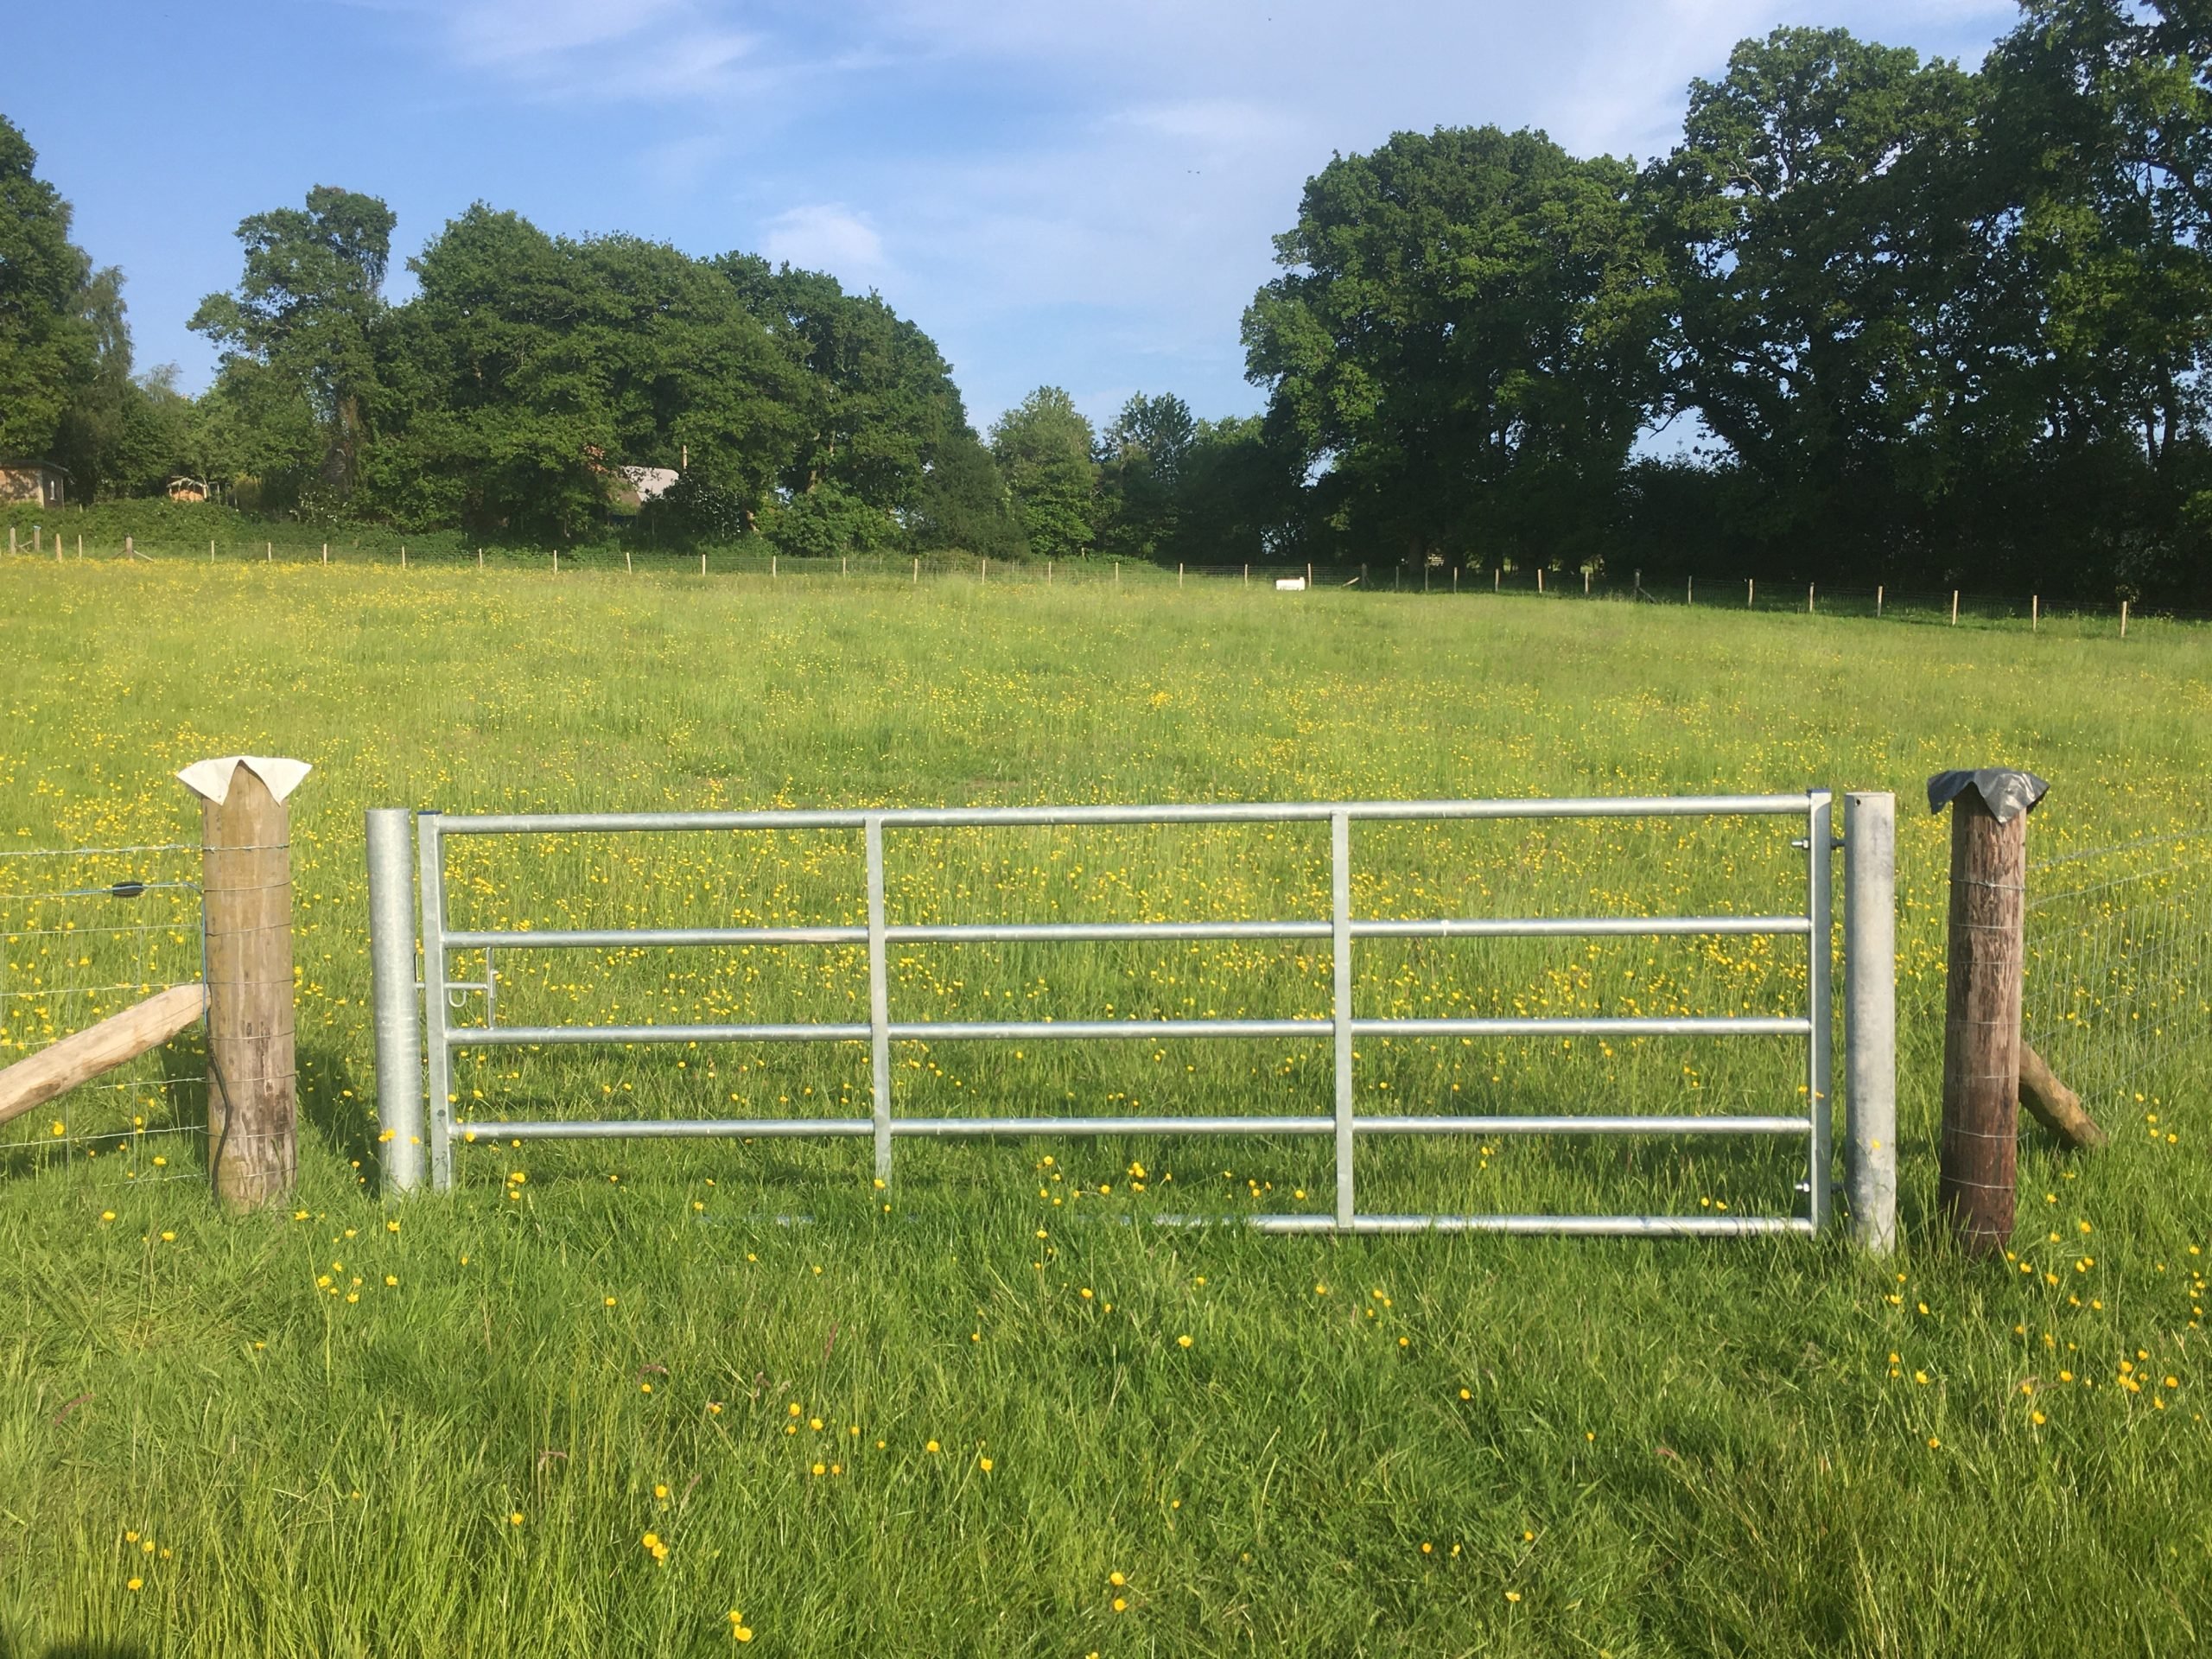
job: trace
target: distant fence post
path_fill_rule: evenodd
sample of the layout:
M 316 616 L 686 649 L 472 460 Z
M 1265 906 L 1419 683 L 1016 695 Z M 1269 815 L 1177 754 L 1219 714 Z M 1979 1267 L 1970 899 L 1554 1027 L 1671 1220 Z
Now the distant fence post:
M 2047 788 L 2042 780 L 2024 771 L 1995 769 L 1940 773 L 1928 783 L 1931 811 L 1952 806 L 1952 825 L 1939 1198 L 1959 1241 L 1970 1255 L 1999 1251 L 2012 1231 L 2015 1209 L 2016 1144 L 2024 948 L 2026 816 Z
M 207 1141 L 214 1196 L 226 1207 L 241 1211 L 264 1205 L 289 1192 L 296 1172 L 296 1097 L 289 796 L 310 769 L 297 760 L 232 755 L 194 764 L 176 775 L 202 799 L 204 928 L 207 993 Z
M 1845 959 L 1847 1146 L 1846 1186 L 1853 1241 L 1870 1252 L 1887 1255 L 1896 1248 L 1895 797 L 1889 792 L 1856 791 L 1844 795 L 1846 898 Z
M 365 816 L 377 1099 L 385 1191 L 397 1194 L 411 1193 L 420 1186 L 423 1172 L 424 1081 L 420 1039 L 410 814 L 404 808 L 371 809 Z

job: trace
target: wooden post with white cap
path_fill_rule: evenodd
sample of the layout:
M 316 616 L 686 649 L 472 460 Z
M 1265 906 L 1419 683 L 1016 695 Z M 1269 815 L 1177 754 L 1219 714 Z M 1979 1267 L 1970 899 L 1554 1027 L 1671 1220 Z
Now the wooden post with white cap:
M 203 800 L 202 888 L 207 995 L 207 1145 L 213 1188 L 219 1203 L 235 1211 L 256 1208 L 288 1194 L 296 1174 L 296 1098 L 289 795 L 310 768 L 299 761 L 234 756 L 195 764 L 177 776 Z

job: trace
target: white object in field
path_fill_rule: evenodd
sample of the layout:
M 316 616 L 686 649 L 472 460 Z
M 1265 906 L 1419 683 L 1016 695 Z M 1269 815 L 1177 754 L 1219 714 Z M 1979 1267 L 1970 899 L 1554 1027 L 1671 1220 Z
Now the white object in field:
M 261 779 L 276 802 L 283 802 L 312 770 L 311 765 L 296 760 L 237 755 L 196 762 L 175 775 L 195 793 L 219 804 L 225 802 L 237 766 L 245 766 Z
M 1274 584 L 1277 591 L 1285 592 L 1301 592 L 1306 590 L 1307 585 L 1305 577 L 1277 578 Z

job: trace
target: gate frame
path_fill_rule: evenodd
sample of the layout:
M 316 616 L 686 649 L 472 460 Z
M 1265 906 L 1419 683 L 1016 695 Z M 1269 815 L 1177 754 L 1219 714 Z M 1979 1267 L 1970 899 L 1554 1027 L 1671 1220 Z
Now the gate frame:
M 452 1187 L 454 1141 L 477 1138 L 811 1137 L 870 1139 L 879 1181 L 890 1182 L 894 1140 L 1110 1135 L 1331 1135 L 1337 1157 L 1334 1213 L 1245 1217 L 1258 1230 L 1285 1233 L 1459 1231 L 1701 1236 L 1821 1233 L 1832 1217 L 1831 1073 L 1833 931 L 1831 791 L 1788 795 L 684 812 L 418 815 L 416 828 L 427 1078 L 413 1029 L 414 996 L 397 1009 L 415 944 L 405 918 L 405 809 L 369 813 L 380 1109 L 386 1141 L 405 1148 L 386 1166 L 393 1191 L 410 1192 L 421 1183 L 423 1141 L 434 1187 Z M 1804 818 L 1805 906 L 1786 915 L 1354 919 L 1351 904 L 1351 823 L 1777 817 Z M 885 913 L 885 829 L 1325 822 L 1330 825 L 1331 915 L 1326 921 L 890 925 Z M 485 931 L 448 928 L 444 897 L 445 840 L 456 836 L 803 830 L 861 830 L 868 904 L 865 925 L 786 927 Z M 1805 1012 L 1793 1015 L 1362 1019 L 1352 1013 L 1352 944 L 1361 938 L 1634 937 L 1796 934 L 1808 941 Z M 1364 1215 L 1357 1211 L 1353 1149 L 1360 1134 L 1802 1135 L 1807 1140 L 1804 1215 Z M 1354 1109 L 1354 1039 L 1357 1036 L 1789 1036 L 1806 1039 L 1805 1109 L 1795 1115 L 1359 1115 Z M 1327 938 L 1332 948 L 1332 1011 L 1325 1018 L 895 1022 L 890 1018 L 887 954 L 892 944 Z M 897 1117 L 890 1106 L 890 1046 L 893 1041 L 1319 1037 L 1333 1037 L 1333 1110 L 1325 1116 Z M 450 1063 L 454 1048 L 524 1044 L 864 1041 L 870 1046 L 869 1117 L 468 1123 L 454 1117 Z M 866 946 L 870 1015 L 866 1024 L 498 1027 L 494 950 L 741 944 Z M 1894 1076 L 1894 1007 L 1887 1018 L 1849 1020 L 1850 1077 Z M 1853 918 L 1890 911 L 1891 844 L 1872 836 L 1865 857 L 1853 859 Z M 448 996 L 474 990 L 486 997 L 485 1024 L 454 1025 Z M 484 950 L 483 982 L 448 979 L 448 952 Z M 1887 1239 L 1894 1224 L 1861 1217 L 1855 1230 Z M 1894 1131 L 1873 1155 L 1886 1155 L 1894 1194 Z M 397 1069 L 412 1065 L 417 1085 L 400 1084 Z M 1853 1171 L 1868 1149 L 1853 1136 Z

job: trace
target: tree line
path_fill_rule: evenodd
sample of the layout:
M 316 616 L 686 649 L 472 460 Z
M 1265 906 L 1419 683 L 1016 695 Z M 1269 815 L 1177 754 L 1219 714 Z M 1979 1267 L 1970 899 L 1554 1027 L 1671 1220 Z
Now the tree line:
M 1139 395 L 1096 430 L 1063 390 L 1043 386 L 978 435 L 935 343 L 875 296 L 739 251 L 702 259 L 637 237 L 561 238 L 480 204 L 450 222 L 409 263 L 416 292 L 399 304 L 384 296 L 394 216 L 377 198 L 327 187 L 241 225 L 242 276 L 191 320 L 223 353 L 213 385 L 187 398 L 168 370 L 134 376 L 119 273 L 92 265 L 20 131 L 0 124 L 0 453 L 50 456 L 72 468 L 80 493 L 156 491 L 171 473 L 251 483 L 262 506 L 302 518 L 575 540 L 625 506 L 621 467 L 672 467 L 680 481 L 639 512 L 643 531 L 679 543 L 760 537 L 792 553 L 950 547 L 987 556 L 1581 569 L 1997 588 L 2212 605 L 2212 16 L 2191 0 L 2031 0 L 1976 71 L 1827 29 L 1788 29 L 1738 46 L 1719 76 L 1691 83 L 1680 142 L 1648 162 L 1571 154 L 1540 132 L 1477 126 L 1404 134 L 1318 172 L 1242 325 L 1249 377 L 1267 393 L 1262 415 L 1205 421 L 1173 394 Z

